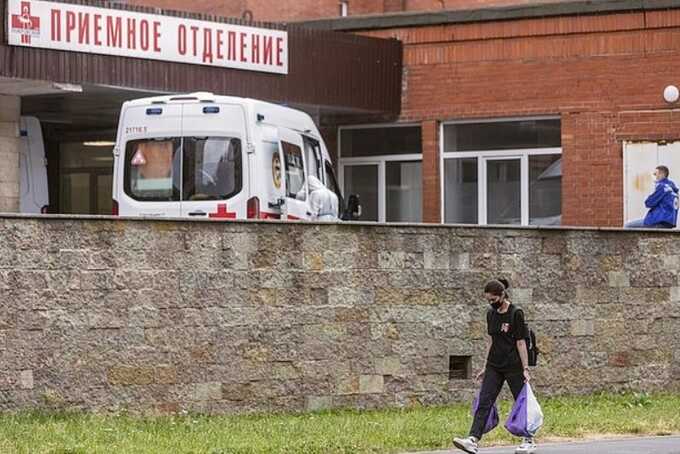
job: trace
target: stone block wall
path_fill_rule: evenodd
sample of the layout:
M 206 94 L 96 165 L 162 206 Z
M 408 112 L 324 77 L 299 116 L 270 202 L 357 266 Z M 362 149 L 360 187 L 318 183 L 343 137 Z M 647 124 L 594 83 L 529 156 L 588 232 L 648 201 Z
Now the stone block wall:
M 0 163 L 0 212 L 18 212 L 20 204 L 20 170 L 19 165 L 20 143 L 20 98 L 16 96 L 9 96 L 0 94 Z
M 218 413 L 261 411 L 301 411 L 335 407 L 366 408 L 440 404 L 469 399 L 477 385 L 465 376 L 479 369 L 486 346 L 482 286 L 487 279 L 503 274 L 514 284 L 513 299 L 524 308 L 545 353 L 534 373 L 536 390 L 540 395 L 624 389 L 680 389 L 680 240 L 673 232 L 468 228 L 437 226 L 332 225 L 46 218 L 36 219 L 18 217 L 0 218 L 0 409 L 53 408 L 171 412 L 182 410 Z M 459 374 L 450 373 L 451 356 L 472 358 Z

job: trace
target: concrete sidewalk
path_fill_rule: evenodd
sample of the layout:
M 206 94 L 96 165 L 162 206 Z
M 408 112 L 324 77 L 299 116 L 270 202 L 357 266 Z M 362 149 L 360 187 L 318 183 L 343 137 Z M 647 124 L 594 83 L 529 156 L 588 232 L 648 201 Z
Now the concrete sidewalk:
M 562 443 L 553 443 L 539 444 L 536 454 L 680 454 L 680 436 L 665 436 L 663 437 L 633 438 L 613 440 L 585 441 L 578 441 Z M 515 446 L 505 446 L 507 447 L 484 448 L 480 449 L 479 454 L 514 454 Z M 463 454 L 463 450 L 451 449 L 453 450 L 424 452 L 417 454 Z

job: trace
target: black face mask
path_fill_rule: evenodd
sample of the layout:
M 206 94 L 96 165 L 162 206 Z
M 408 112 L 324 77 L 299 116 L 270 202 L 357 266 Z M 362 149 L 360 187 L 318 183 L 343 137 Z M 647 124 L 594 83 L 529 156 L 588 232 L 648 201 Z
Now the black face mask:
M 501 298 L 500 298 L 493 302 L 491 302 L 489 303 L 492 309 L 497 310 L 502 306 L 503 302 Z

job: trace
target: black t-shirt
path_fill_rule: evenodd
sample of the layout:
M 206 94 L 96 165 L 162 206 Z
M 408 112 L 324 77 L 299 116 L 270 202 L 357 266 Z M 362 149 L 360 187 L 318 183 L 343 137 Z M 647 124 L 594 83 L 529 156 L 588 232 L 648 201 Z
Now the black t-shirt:
M 528 334 L 523 312 L 519 307 L 515 307 L 514 314 L 514 320 L 510 320 L 513 306 L 511 304 L 506 312 L 502 314 L 491 308 L 487 312 L 487 327 L 488 333 L 492 338 L 492 345 L 487 360 L 487 364 L 495 368 L 505 371 L 520 371 L 523 369 L 520 356 L 516 344 L 517 340 L 525 339 Z

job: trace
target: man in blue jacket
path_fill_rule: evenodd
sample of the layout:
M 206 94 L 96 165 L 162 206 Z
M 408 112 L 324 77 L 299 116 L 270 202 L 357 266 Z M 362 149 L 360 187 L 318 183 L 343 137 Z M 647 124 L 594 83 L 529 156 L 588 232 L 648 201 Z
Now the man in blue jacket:
M 654 176 L 656 180 L 654 192 L 645 200 L 645 206 L 650 209 L 644 219 L 635 220 L 625 224 L 625 228 L 675 228 L 677 219 L 678 209 L 678 188 L 673 181 L 668 178 L 669 174 L 669 169 L 665 166 L 659 166 L 655 168 Z

